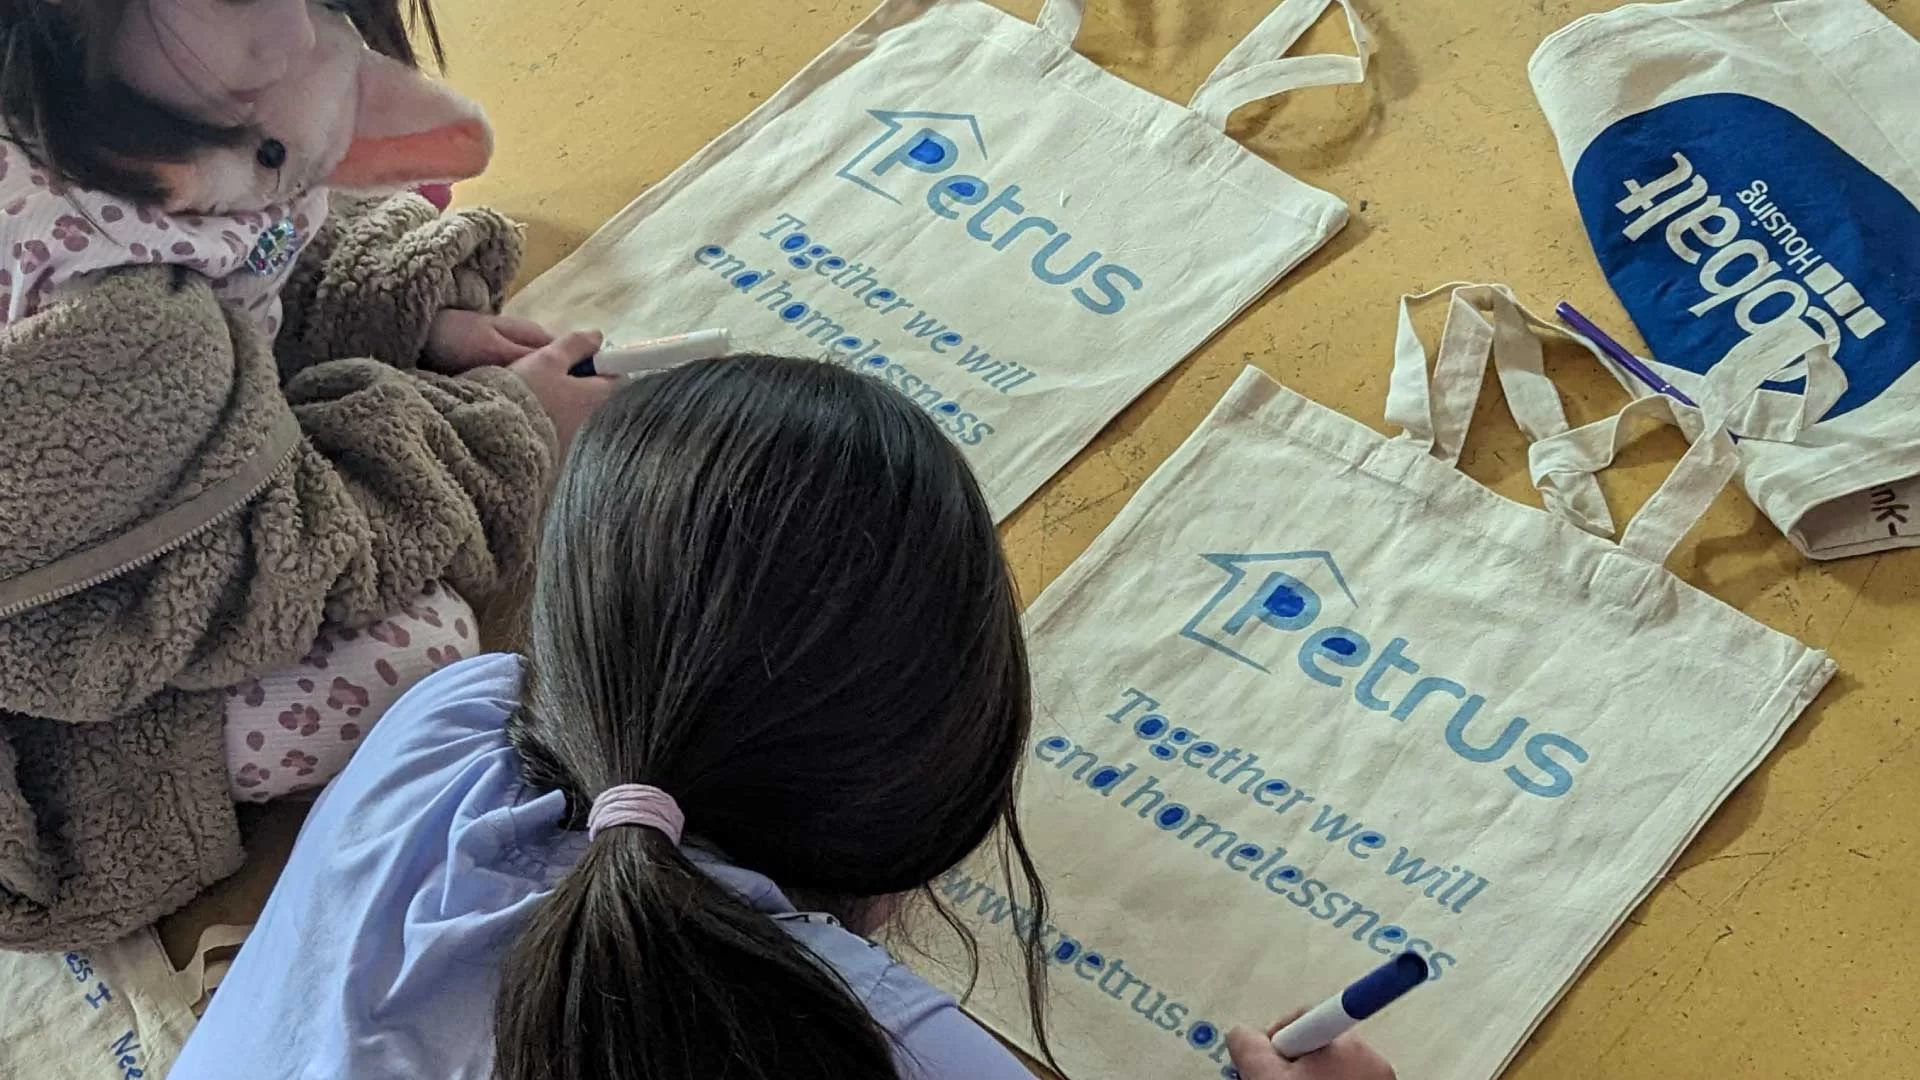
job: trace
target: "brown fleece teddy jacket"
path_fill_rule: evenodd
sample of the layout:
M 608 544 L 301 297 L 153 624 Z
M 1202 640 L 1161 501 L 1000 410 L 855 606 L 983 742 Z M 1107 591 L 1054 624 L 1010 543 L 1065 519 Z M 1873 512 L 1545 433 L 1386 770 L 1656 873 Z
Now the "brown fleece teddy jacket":
M 0 948 L 54 950 L 112 941 L 169 913 L 239 866 L 243 855 L 226 775 L 222 734 L 225 686 L 298 661 L 325 619 L 350 624 L 377 619 L 440 579 L 469 595 L 484 595 L 528 563 L 555 454 L 552 424 L 517 377 L 495 368 L 453 378 L 413 371 L 433 315 L 444 307 L 496 308 L 519 260 L 515 227 L 488 211 L 436 215 L 423 200 L 350 201 L 339 196 L 288 285 L 278 350 L 221 307 L 204 278 L 163 266 L 120 269 L 0 331 Z

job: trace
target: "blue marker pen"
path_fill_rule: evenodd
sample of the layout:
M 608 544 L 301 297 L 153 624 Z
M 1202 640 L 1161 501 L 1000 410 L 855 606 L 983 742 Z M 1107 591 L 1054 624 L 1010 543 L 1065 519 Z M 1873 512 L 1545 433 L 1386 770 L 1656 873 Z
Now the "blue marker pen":
M 1276 1033 L 1271 1042 L 1277 1052 L 1289 1060 L 1297 1059 L 1324 1047 L 1359 1022 L 1376 1013 L 1428 978 L 1429 966 L 1418 953 L 1407 951 L 1401 953 L 1364 976 L 1339 994 L 1327 999 Z

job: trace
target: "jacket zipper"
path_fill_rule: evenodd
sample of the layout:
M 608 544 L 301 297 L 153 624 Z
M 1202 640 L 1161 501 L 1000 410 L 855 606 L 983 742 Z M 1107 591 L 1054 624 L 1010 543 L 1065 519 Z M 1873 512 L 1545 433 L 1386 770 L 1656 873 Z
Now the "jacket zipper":
M 27 611 L 73 596 L 125 574 L 151 564 L 178 550 L 238 513 L 290 470 L 295 460 L 294 447 L 289 448 L 283 460 L 257 485 L 218 513 L 171 540 L 135 558 L 125 561 L 112 569 L 0 608 L 0 620 L 8 619 Z

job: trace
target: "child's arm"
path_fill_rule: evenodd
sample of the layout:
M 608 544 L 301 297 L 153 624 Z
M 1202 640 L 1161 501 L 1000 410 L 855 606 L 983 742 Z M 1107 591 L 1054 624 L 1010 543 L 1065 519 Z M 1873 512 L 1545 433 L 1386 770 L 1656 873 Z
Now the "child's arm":
M 243 324 L 229 324 L 204 281 L 172 284 L 168 270 L 157 268 L 112 273 L 83 293 L 0 333 L 0 508 L 0 684 L 0 709 L 69 721 L 101 720 L 135 707 L 163 689 L 219 688 L 300 658 L 323 620 L 368 621 L 415 597 L 429 581 L 446 580 L 467 595 L 481 597 L 525 569 L 556 456 L 552 423 L 513 372 L 491 369 L 458 378 L 402 371 L 365 358 L 312 366 L 280 390 L 272 356 Z M 10 614 L 6 610 L 63 581 L 81 591 Z
M 440 215 L 428 201 L 413 195 L 374 198 L 333 193 L 328 218 L 308 242 L 282 292 L 283 322 L 275 347 L 284 378 L 322 361 L 350 357 L 371 357 L 401 368 L 417 367 L 435 316 L 444 309 L 497 313 L 520 262 L 521 242 L 517 226 L 488 209 L 464 209 Z

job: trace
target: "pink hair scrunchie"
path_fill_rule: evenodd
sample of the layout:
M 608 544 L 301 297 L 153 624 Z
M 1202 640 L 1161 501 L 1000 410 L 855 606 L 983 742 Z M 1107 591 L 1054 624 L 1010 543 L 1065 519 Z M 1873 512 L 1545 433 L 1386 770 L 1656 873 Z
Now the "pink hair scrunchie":
M 645 784 L 620 784 L 608 788 L 595 798 L 588 816 L 589 840 L 593 840 L 605 829 L 622 826 L 638 826 L 656 829 L 677 846 L 680 842 L 685 824 L 684 816 L 676 801 L 662 789 Z

